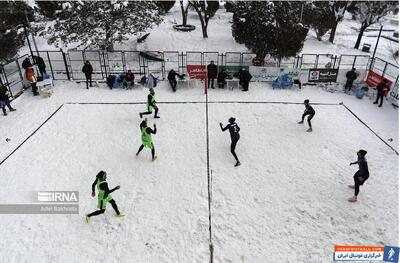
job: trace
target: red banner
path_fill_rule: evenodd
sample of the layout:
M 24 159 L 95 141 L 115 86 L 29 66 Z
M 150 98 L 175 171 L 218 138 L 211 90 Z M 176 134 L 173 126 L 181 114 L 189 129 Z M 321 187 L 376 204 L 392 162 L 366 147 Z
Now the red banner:
M 369 70 L 368 75 L 366 82 L 367 82 L 368 86 L 372 87 L 376 87 L 384 78 L 385 80 L 385 78 L 378 74 L 373 71 Z M 390 87 L 391 87 L 392 83 L 393 82 L 387 79 L 387 86 Z
M 206 79 L 207 77 L 207 69 L 205 65 L 187 65 L 187 72 L 190 78 L 193 79 Z

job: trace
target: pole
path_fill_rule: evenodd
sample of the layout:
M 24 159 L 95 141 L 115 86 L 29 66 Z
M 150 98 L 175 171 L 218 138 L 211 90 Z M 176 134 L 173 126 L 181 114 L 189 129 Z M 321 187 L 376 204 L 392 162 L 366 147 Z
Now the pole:
M 27 41 L 29 47 L 30 53 L 33 59 L 34 54 L 33 56 L 33 53 L 29 39 L 29 38 L 27 31 L 26 26 L 27 25 L 23 24 L 25 34 Z
M 25 16 L 27 24 L 27 25 L 29 28 L 32 35 L 32 41 L 35 47 L 36 52 L 39 57 L 39 52 L 37 46 L 34 36 L 32 32 L 32 30 L 30 26 L 30 22 L 28 18 L 27 11 L 25 8 Z
M 374 50 L 372 58 L 372 62 L 374 60 L 376 52 L 379 42 L 381 34 L 383 28 L 382 24 L 381 26 L 377 40 Z M 372 63 L 371 62 L 370 68 L 372 67 Z

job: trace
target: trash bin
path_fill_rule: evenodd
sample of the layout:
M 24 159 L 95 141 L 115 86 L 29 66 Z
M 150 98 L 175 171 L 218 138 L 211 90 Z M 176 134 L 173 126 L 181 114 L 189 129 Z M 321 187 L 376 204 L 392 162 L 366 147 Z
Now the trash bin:
M 364 43 L 362 49 L 363 52 L 369 52 L 371 47 L 371 45 L 369 44 Z

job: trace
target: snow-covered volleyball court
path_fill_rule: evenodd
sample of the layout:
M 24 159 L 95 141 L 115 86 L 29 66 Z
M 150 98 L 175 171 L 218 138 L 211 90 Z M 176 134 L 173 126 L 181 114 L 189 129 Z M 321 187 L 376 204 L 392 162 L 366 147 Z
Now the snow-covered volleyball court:
M 0 196 L 3 203 L 25 203 L 28 199 L 27 191 L 79 190 L 79 215 L 0 215 L 2 221 L 0 251 L 7 262 L 64 262 L 67 257 L 73 262 L 209 262 L 210 228 L 214 262 L 331 262 L 334 244 L 353 245 L 396 245 L 398 236 L 398 155 L 339 103 L 343 102 L 382 138 L 394 138 L 393 149 L 398 147 L 397 111 L 387 104 L 380 110 L 367 100 L 362 101 L 344 94 L 331 94 L 308 86 L 303 91 L 272 90 L 268 84 L 256 83 L 250 86 L 250 92 L 246 93 L 236 90 L 209 90 L 208 102 L 200 89 L 187 89 L 172 93 L 163 82 L 155 89 L 161 120 L 148 116 L 149 126 L 156 122 L 158 131 L 153 139 L 158 159 L 152 163 L 150 151 L 145 148 L 137 158 L 135 154 L 140 145 L 139 112 L 144 111 L 147 89 L 141 87 L 133 90 L 110 90 L 104 87 L 87 90 L 77 84 L 59 81 L 53 97 L 46 99 L 33 98 L 30 93 L 24 94 L 13 103 L 18 112 L 1 119 L 1 138 L 11 138 L 8 142 L 2 139 L 0 155 L 2 161 L 9 156 L 0 166 L 3 187 Z M 83 216 L 96 209 L 97 199 L 90 196 L 92 183 L 99 170 L 107 170 L 109 187 L 122 186 L 112 194 L 120 209 L 128 214 L 125 218 L 116 218 L 111 207 L 102 215 L 93 218 L 88 225 Z M 357 159 L 356 151 L 366 148 L 371 177 L 361 188 L 357 204 L 346 201 L 354 192 L 347 187 L 358 167 L 348 165 Z M 226 124 L 230 116 L 235 116 L 241 131 L 241 138 L 236 149 L 243 166 L 233 167 L 235 162 L 229 150 L 230 141 L 228 132 L 220 132 L 219 122 Z M 307 98 L 314 104 L 313 132 L 306 133 L 307 124 L 296 124 L 304 110 L 302 101 Z

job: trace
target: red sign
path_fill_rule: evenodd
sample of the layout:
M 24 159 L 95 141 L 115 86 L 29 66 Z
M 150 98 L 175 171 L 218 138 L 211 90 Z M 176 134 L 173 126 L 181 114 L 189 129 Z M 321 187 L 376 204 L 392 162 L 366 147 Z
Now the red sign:
M 205 65 L 187 65 L 187 72 L 190 78 L 193 79 L 206 79 L 207 77 L 207 69 Z
M 368 76 L 366 81 L 369 87 L 375 87 L 385 78 L 378 74 L 373 71 L 369 70 Z M 387 87 L 390 91 L 390 87 L 392 86 L 392 81 L 391 81 L 387 79 L 386 78 L 387 82 Z M 388 92 L 389 91 L 385 91 L 385 94 L 383 95 L 387 96 Z
M 372 87 L 376 87 L 384 78 L 385 80 L 385 78 L 378 74 L 373 71 L 369 70 L 368 76 L 366 81 L 368 85 L 368 86 Z M 393 82 L 387 79 L 387 86 L 390 87 L 391 87 L 392 83 Z

